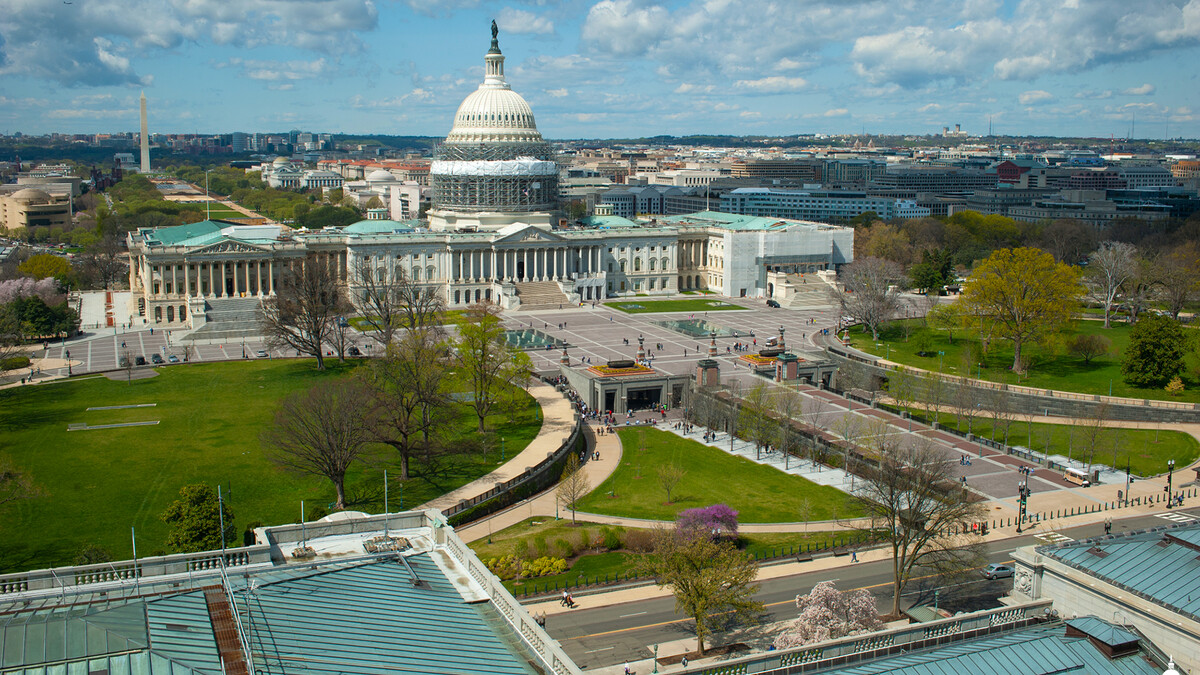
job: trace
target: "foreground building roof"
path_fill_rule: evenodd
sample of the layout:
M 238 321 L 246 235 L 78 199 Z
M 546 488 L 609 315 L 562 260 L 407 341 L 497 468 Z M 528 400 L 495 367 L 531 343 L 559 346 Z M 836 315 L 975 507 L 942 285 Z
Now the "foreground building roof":
M 258 530 L 259 545 L 235 549 L 0 576 L 0 672 L 26 675 L 117 674 L 216 675 L 242 673 L 502 674 L 579 673 L 576 667 L 447 526 L 436 511 L 373 516 L 339 514 L 332 520 Z

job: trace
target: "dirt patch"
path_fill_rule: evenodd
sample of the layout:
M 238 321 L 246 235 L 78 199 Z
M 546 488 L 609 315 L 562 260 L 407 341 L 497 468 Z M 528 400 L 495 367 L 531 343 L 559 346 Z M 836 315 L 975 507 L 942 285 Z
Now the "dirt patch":
M 153 378 L 159 374 L 154 368 L 136 367 L 128 374 L 125 370 L 107 371 L 103 372 L 104 376 L 113 381 L 138 380 Z

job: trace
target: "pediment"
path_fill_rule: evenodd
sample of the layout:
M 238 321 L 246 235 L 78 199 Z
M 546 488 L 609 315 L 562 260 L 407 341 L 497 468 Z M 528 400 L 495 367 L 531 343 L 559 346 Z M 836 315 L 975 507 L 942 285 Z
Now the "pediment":
M 563 237 L 550 231 L 528 224 L 515 224 L 498 231 L 494 243 L 552 242 L 564 241 Z
M 267 249 L 236 240 L 225 240 L 190 251 L 189 255 L 227 254 L 230 253 L 263 253 Z

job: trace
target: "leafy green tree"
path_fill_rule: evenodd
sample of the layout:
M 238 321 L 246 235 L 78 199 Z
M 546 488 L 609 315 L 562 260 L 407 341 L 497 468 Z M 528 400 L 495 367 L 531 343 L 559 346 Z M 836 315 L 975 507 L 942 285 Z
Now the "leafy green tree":
M 1090 334 L 1079 334 L 1072 339 L 1068 345 L 1068 349 L 1070 353 L 1083 359 L 1086 366 L 1095 357 L 1107 354 L 1111 351 L 1111 340 L 1103 336 Z
M 712 616 L 729 613 L 746 619 L 763 610 L 763 604 L 753 599 L 758 588 L 753 582 L 759 570 L 752 557 L 727 540 L 717 540 L 698 528 L 669 530 L 660 527 L 653 533 L 654 547 L 652 552 L 630 560 L 641 574 L 655 578 L 660 588 L 671 586 L 678 610 L 694 618 L 698 652 L 703 656 L 705 639 L 711 632 Z
M 180 497 L 169 505 L 160 518 L 171 527 L 166 542 L 167 547 L 175 552 L 195 552 L 219 549 L 224 541 L 226 545 L 236 545 L 238 540 L 233 515 L 227 504 L 221 504 L 214 489 L 204 483 L 184 486 L 180 491 Z M 224 540 L 222 534 L 221 523 L 222 513 L 224 520 Z
M 964 315 L 962 306 L 956 303 L 935 306 L 927 313 L 926 318 L 927 325 L 933 330 L 946 331 L 951 344 L 953 344 L 953 332 L 964 327 Z
M 1163 387 L 1174 377 L 1183 371 L 1185 351 L 1187 340 L 1182 326 L 1172 318 L 1149 314 L 1136 323 L 1130 331 L 1129 342 L 1121 368 L 1125 382 L 1136 387 Z
M 1022 362 L 1022 346 L 1060 328 L 1068 322 L 1083 290 L 1076 271 L 1067 265 L 1056 261 L 1050 254 L 1032 248 L 998 249 L 976 268 L 965 287 L 960 301 L 965 312 L 991 323 L 992 333 L 1013 343 L 1014 355 L 1012 369 L 1019 372 Z
M 943 249 L 925 250 L 922 254 L 922 261 L 912 266 L 909 271 L 909 277 L 912 287 L 923 290 L 927 293 L 937 293 L 944 286 L 953 280 L 953 262 L 947 250 Z
M 68 287 L 72 279 L 72 272 L 70 264 L 66 258 L 51 254 L 44 253 L 32 255 L 18 266 L 18 270 L 24 275 L 35 279 L 54 278 L 62 288 Z
M 297 224 L 312 229 L 321 229 L 327 227 L 343 227 L 362 220 L 362 216 L 356 209 L 339 206 L 324 205 L 311 210 L 302 216 L 297 218 Z

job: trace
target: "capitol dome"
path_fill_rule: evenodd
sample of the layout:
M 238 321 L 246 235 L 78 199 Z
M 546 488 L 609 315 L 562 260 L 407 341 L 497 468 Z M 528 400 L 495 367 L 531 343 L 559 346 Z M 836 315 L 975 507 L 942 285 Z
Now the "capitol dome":
M 538 131 L 531 108 L 521 95 L 513 91 L 504 76 L 504 57 L 499 48 L 496 28 L 493 21 L 491 46 L 485 56 L 485 78 L 478 88 L 464 99 L 456 113 L 451 131 L 435 151 L 430 170 L 433 204 L 430 214 L 430 226 L 434 230 L 464 228 L 482 230 L 498 230 L 515 218 L 525 222 L 553 222 L 550 214 L 558 208 L 558 168 L 554 150 Z M 480 214 L 488 214 L 486 223 L 482 222 Z M 532 219 L 534 212 L 542 215 Z

